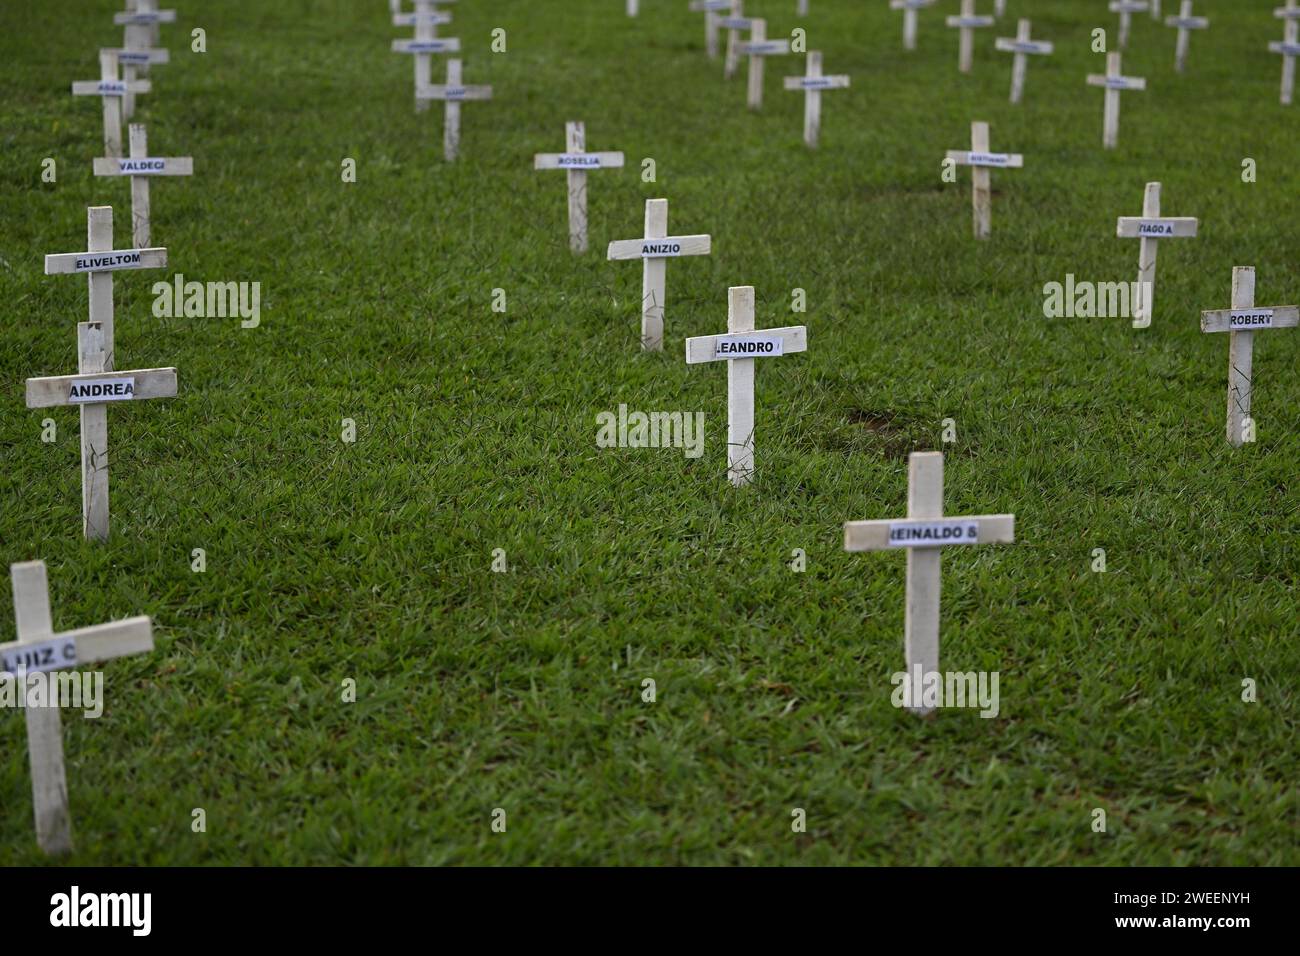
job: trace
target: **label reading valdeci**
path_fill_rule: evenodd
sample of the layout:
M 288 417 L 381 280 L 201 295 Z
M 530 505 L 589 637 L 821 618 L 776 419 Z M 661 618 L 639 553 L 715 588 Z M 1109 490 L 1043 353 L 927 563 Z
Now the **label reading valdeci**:
M 921 523 L 913 522 L 891 523 L 889 527 L 888 546 L 893 547 L 908 547 L 963 544 L 973 544 L 978 542 L 978 522 L 967 519 L 955 519 Z

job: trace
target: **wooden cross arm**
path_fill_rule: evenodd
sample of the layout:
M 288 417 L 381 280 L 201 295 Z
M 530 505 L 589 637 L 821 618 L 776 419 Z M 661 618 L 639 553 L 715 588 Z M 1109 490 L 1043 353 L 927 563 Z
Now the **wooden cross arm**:
M 136 25 L 160 23 L 170 23 L 176 21 L 176 11 L 172 9 L 143 12 L 134 12 L 116 13 L 113 21 L 115 25 Z
M 125 401 L 175 397 L 177 393 L 177 372 L 175 368 L 150 369 L 93 373 L 63 376 L 30 378 L 26 380 L 26 404 L 28 408 L 41 408 L 68 405 L 101 404 L 110 401 Z M 83 387 L 92 385 L 113 386 L 104 395 L 117 394 L 119 397 L 105 397 L 97 401 L 91 397 L 74 397 L 74 385 L 82 392 L 88 391 Z M 128 381 L 131 386 L 131 395 L 125 395 L 125 386 Z
M 844 550 L 852 552 L 886 550 L 910 547 L 934 547 L 973 544 L 1008 543 L 1014 541 L 1014 515 L 1008 514 L 961 517 L 946 516 L 932 519 L 888 519 L 844 522 Z M 952 529 L 953 537 L 949 540 L 909 540 L 906 536 L 907 530 L 936 529 L 943 528 Z M 891 533 L 901 535 L 891 544 Z
M 416 99 L 456 101 L 465 101 L 472 100 L 481 101 L 490 100 L 493 95 L 493 89 L 491 85 L 457 86 L 449 86 L 445 84 L 436 84 L 417 88 L 416 93 Z
M 995 38 L 995 50 L 1007 52 L 1044 55 L 1053 53 L 1054 49 L 1053 43 L 1049 41 L 1022 41 L 1015 38 Z
M 1113 77 L 1102 74 L 1090 74 L 1086 77 L 1088 85 L 1127 90 L 1146 90 L 1146 78 L 1119 76 Z
M 1112 0 L 1108 7 L 1109 11 L 1119 13 L 1127 12 L 1129 13 L 1146 11 L 1149 7 L 1149 0 Z
M 127 93 L 147 93 L 151 91 L 151 81 L 145 80 L 133 80 L 131 81 L 74 81 L 71 85 L 71 91 L 73 95 L 121 96 Z
M 424 40 L 404 39 L 396 39 L 392 41 L 391 48 L 393 52 L 414 54 L 421 53 L 459 52 L 461 48 L 459 38 L 436 38 Z
M 1207 310 L 1201 312 L 1201 331 L 1207 333 L 1295 327 L 1300 324 L 1300 307 L 1290 305 L 1270 307 L 1256 307 L 1239 309 Z
M 1284 19 L 1300 19 L 1300 7 L 1280 7 L 1274 9 L 1273 13 L 1274 17 Z
M 1163 238 L 1196 237 L 1198 229 L 1198 219 L 1194 217 L 1117 217 L 1117 238 Z
M 193 174 L 193 157 L 122 158 L 94 157 L 93 162 L 93 172 L 95 176 L 188 176 Z
M 426 13 L 416 12 L 397 13 L 393 15 L 392 22 L 394 26 L 437 25 L 444 25 L 452 22 L 452 14 L 436 11 Z
M 1283 41 L 1269 41 L 1268 48 L 1270 52 L 1278 53 L 1289 56 L 1300 56 L 1300 43 L 1291 43 Z
M 933 5 L 938 0 L 890 0 L 890 8 L 896 10 L 917 9 Z
M 1170 16 L 1165 19 L 1165 25 L 1169 27 L 1177 27 L 1181 29 L 1204 29 L 1209 27 L 1209 19 L 1202 16 L 1196 16 L 1185 18 L 1178 16 Z
M 790 40 L 776 40 L 749 41 L 739 44 L 739 52 L 744 55 L 758 56 L 771 55 L 785 55 L 790 53 Z
M 75 643 L 75 660 L 69 661 L 61 655 L 60 666 L 33 667 L 29 670 L 63 669 L 150 651 L 154 649 L 151 620 L 148 616 L 138 616 L 51 635 L 47 638 L 34 641 L 17 641 L 0 644 L 0 660 L 7 659 L 10 654 L 23 654 L 48 643 L 64 643 L 70 640 Z M 8 672 L 1 663 L 0 671 Z
M 736 340 L 754 339 L 758 340 L 781 339 L 781 355 L 806 351 L 806 326 L 794 326 L 744 332 L 694 337 L 690 337 L 685 340 L 686 363 L 690 364 L 758 357 L 740 355 L 732 358 L 716 355 L 717 345 L 719 339 Z
M 702 12 L 722 10 L 729 10 L 732 5 L 731 0 L 690 0 L 689 9 L 693 12 Z
M 724 17 L 719 19 L 718 26 L 724 29 L 739 30 L 743 31 L 752 29 L 755 18 L 743 17 Z
M 168 49 L 162 48 L 101 48 L 101 53 L 106 52 L 117 57 L 119 64 L 128 65 L 151 64 L 164 64 L 170 62 L 170 54 Z
M 711 235 L 689 235 L 681 236 L 613 241 L 609 243 L 607 260 L 621 260 L 706 255 L 711 254 Z
M 167 264 L 167 251 L 164 247 L 131 250 L 119 250 L 45 255 L 45 275 L 69 274 L 130 269 L 165 268 Z
M 1005 168 L 1023 168 L 1023 154 L 1015 154 L 982 152 L 963 150 L 948 150 L 945 157 L 960 165 Z
M 621 168 L 624 164 L 624 153 L 620 151 L 609 151 L 605 152 L 534 154 L 534 169 L 539 170 L 562 169 L 569 170 L 574 169 L 578 170 L 600 168 Z
M 818 77 L 798 76 L 788 76 L 784 78 L 784 89 L 798 91 L 849 88 L 851 78 L 847 75 L 827 75 Z
M 969 16 L 965 16 L 955 15 L 946 17 L 946 25 L 951 28 L 975 28 L 988 27 L 994 25 L 995 21 L 994 17 L 985 15 Z

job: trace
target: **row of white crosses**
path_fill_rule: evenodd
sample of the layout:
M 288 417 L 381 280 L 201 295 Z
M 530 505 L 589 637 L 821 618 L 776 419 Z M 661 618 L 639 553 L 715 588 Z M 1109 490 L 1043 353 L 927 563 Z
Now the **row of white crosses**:
M 1274 9 L 1274 16 L 1284 20 L 1284 36 L 1281 42 L 1270 42 L 1268 46 L 1270 52 L 1279 53 L 1283 58 L 1280 102 L 1284 105 L 1290 105 L 1293 97 L 1295 70 L 1295 57 L 1300 56 L 1300 4 L 1295 0 L 1287 0 L 1285 7 Z
M 46 568 L 40 560 L 10 565 L 17 640 L 0 644 L 0 672 L 13 674 L 22 695 L 27 698 L 28 678 L 154 650 L 151 618 L 142 616 L 56 633 L 53 627 Z M 43 703 L 24 704 L 36 835 L 39 847 L 48 854 L 68 853 L 72 847 L 71 821 L 62 738 L 61 716 L 56 693 L 49 693 Z

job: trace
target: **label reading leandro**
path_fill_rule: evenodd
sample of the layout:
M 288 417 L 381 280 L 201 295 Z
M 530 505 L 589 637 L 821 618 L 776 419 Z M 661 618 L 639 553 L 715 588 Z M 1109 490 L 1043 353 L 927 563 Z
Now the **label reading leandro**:
M 135 396 L 135 377 L 116 377 L 100 379 L 74 381 L 69 388 L 68 402 L 73 404 L 133 400 Z
M 912 522 L 891 523 L 889 527 L 888 546 L 893 547 L 909 547 L 960 544 L 975 544 L 978 539 L 978 522 L 959 519 L 920 523 Z
M 762 357 L 780 357 L 783 353 L 783 339 L 779 337 L 763 336 L 721 336 L 716 340 L 715 359 L 726 359 Z

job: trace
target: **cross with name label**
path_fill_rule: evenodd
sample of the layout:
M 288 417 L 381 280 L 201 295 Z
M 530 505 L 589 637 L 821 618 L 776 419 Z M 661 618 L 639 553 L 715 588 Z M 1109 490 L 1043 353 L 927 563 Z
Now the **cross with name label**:
M 620 151 L 587 153 L 585 147 L 585 127 L 583 122 L 566 122 L 566 153 L 535 154 L 533 167 L 537 170 L 563 169 L 567 172 L 570 249 L 575 253 L 586 253 L 588 246 L 587 177 L 588 171 L 606 168 L 623 168 L 625 155 Z
M 938 0 L 890 0 L 890 9 L 903 11 L 903 45 L 905 50 L 914 50 L 916 46 L 918 15 L 920 9 L 934 5 Z
M 1112 149 L 1117 146 L 1120 112 L 1120 93 L 1124 90 L 1146 90 L 1146 82 L 1144 78 L 1123 76 L 1121 70 L 1121 61 L 1122 55 L 1118 52 L 1107 53 L 1107 71 L 1105 75 L 1089 74 L 1086 79 L 1088 85 L 1104 87 L 1103 138 L 1103 148 Z
M 740 52 L 749 57 L 748 74 L 747 105 L 750 110 L 761 110 L 763 95 L 764 62 L 767 56 L 790 54 L 790 43 L 789 39 L 777 40 L 768 40 L 766 34 L 766 21 L 760 18 L 751 20 L 750 40 L 740 45 Z
M 975 0 L 962 0 L 960 15 L 946 17 L 946 27 L 959 29 L 959 71 L 966 74 L 972 70 L 974 29 L 994 26 L 995 17 L 975 14 Z
M 393 52 L 412 55 L 414 64 L 415 110 L 420 113 L 429 109 L 429 100 L 420 98 L 420 91 L 431 85 L 431 54 L 460 53 L 460 40 L 456 38 L 437 38 L 437 26 L 451 22 L 451 15 L 435 9 L 434 0 L 415 0 L 414 13 L 393 13 L 393 26 L 413 26 L 415 30 L 414 39 L 394 39 L 390 45 Z
M 134 115 L 135 105 L 135 94 L 130 91 L 130 84 L 138 80 L 140 73 L 152 64 L 165 64 L 170 62 L 170 54 L 166 48 L 152 48 L 147 46 L 126 46 L 119 48 L 105 48 L 110 53 L 115 55 L 121 68 L 123 78 L 128 84 L 128 91 L 122 97 L 123 119 L 129 119 Z M 129 34 L 132 28 L 128 26 L 125 31 Z
M 24 702 L 36 835 L 39 847 L 47 854 L 64 854 L 72 849 L 71 823 L 64 757 L 58 686 L 51 683 L 39 700 L 28 700 L 38 673 L 52 675 L 75 667 L 154 650 L 150 617 L 141 616 L 55 633 L 53 626 L 45 562 L 37 560 L 10 565 L 17 641 L 0 644 L 0 671 L 13 681 Z
M 164 248 L 113 250 L 113 207 L 88 207 L 88 252 L 45 255 L 45 274 L 88 274 L 89 322 L 102 330 L 106 359 L 106 370 L 114 368 L 113 272 L 127 269 L 166 268 L 168 251 Z
M 707 56 L 711 59 L 717 59 L 719 52 L 718 33 L 719 29 L 720 13 L 724 11 L 730 11 L 733 5 L 731 0 L 691 0 L 689 8 L 692 12 L 704 12 L 705 47 Z
M 754 286 L 730 287 L 728 298 L 728 330 L 726 334 L 686 338 L 686 363 L 691 364 L 718 361 L 728 361 L 728 480 L 737 487 L 751 483 L 754 471 L 754 429 L 755 407 L 754 392 L 755 360 L 759 357 L 776 357 L 806 351 L 807 327 L 797 326 L 755 330 L 755 303 Z
M 849 88 L 851 78 L 846 75 L 822 75 L 822 53 L 818 51 L 807 51 L 806 70 L 804 76 L 788 76 L 784 78 L 784 89 L 792 91 L 802 91 L 805 95 L 804 128 L 804 141 L 809 148 L 816 148 L 818 144 L 820 125 L 821 103 L 821 93 L 826 90 Z
M 1195 30 L 1207 29 L 1210 22 L 1206 17 L 1192 16 L 1193 0 L 1182 0 L 1179 15 L 1168 17 L 1165 21 L 1166 27 L 1176 27 L 1178 31 L 1176 46 L 1175 68 L 1177 72 L 1184 72 L 1189 45 L 1190 31 Z
M 643 350 L 660 351 L 663 346 L 663 324 L 666 299 L 666 266 L 668 258 L 711 254 L 711 237 L 706 234 L 669 237 L 667 231 L 668 199 L 648 199 L 645 207 L 644 238 L 611 242 L 608 247 L 608 260 L 642 259 L 643 263 L 643 275 L 641 341 Z
M 462 102 L 472 100 L 491 100 L 493 88 L 489 85 L 467 86 L 462 83 L 463 70 L 462 61 L 457 58 L 448 58 L 446 83 L 442 85 L 430 85 L 417 91 L 417 98 L 424 100 L 445 100 L 444 143 L 444 157 L 449 162 L 454 161 L 459 154 L 460 134 L 460 106 Z
M 1119 14 L 1119 23 L 1117 45 L 1121 51 L 1127 48 L 1131 22 L 1132 13 L 1148 11 L 1149 7 L 1147 0 L 1112 0 L 1108 8 L 1111 12 Z
M 1294 305 L 1266 307 L 1255 307 L 1255 267 L 1234 267 L 1232 275 L 1231 308 L 1224 310 L 1208 310 L 1201 313 L 1201 331 L 1205 333 L 1229 332 L 1229 354 L 1226 433 L 1228 441 L 1234 448 L 1256 440 L 1255 423 L 1251 413 L 1253 385 L 1253 334 L 1258 330 L 1297 327 L 1300 323 L 1300 308 Z
M 101 80 L 95 81 L 77 81 L 72 83 L 71 89 L 73 96 L 98 96 L 102 99 L 103 111 L 105 156 L 112 158 L 120 157 L 122 153 L 122 98 L 127 93 L 148 93 L 152 87 L 148 80 L 125 81 L 118 78 L 118 56 L 114 49 L 100 49 Z
M 907 549 L 906 604 L 904 632 L 906 669 L 909 675 L 918 664 L 923 674 L 938 673 L 941 572 L 942 547 L 1014 542 L 1014 514 L 1005 514 L 962 517 L 945 516 L 943 509 L 943 454 L 939 452 L 913 452 L 909 457 L 908 515 L 905 519 L 851 521 L 844 523 L 844 549 L 849 552 Z M 928 713 L 930 709 L 906 695 L 904 704 L 919 715 Z
M 975 121 L 971 123 L 971 149 L 967 151 L 948 150 L 945 158 L 956 165 L 972 166 L 972 199 L 974 236 L 978 239 L 987 238 L 991 232 L 991 203 L 990 168 L 1023 168 L 1023 154 L 993 153 L 989 151 L 989 127 L 987 122 Z
M 1117 221 L 1117 236 L 1121 238 L 1140 238 L 1138 292 L 1132 324 L 1134 328 L 1150 327 L 1153 312 L 1158 240 L 1169 238 L 1196 237 L 1199 221 L 1193 217 L 1162 217 L 1160 213 L 1160 182 L 1146 183 L 1142 217 L 1119 217 Z
M 1284 39 L 1280 42 L 1269 42 L 1268 51 L 1282 54 L 1282 73 L 1280 101 L 1282 105 L 1291 105 L 1293 96 L 1295 72 L 1295 58 L 1300 55 L 1300 4 L 1295 0 L 1287 0 L 1286 6 L 1274 9 L 1274 17 L 1284 19 Z
M 158 10 L 158 0 L 136 0 L 130 4 L 122 22 L 124 35 L 123 48 L 119 56 L 123 79 L 129 83 L 139 78 L 140 74 L 146 72 L 151 64 L 170 62 L 167 50 L 155 51 L 151 48 L 158 35 L 160 22 L 175 22 L 175 10 Z M 135 95 L 128 90 L 123 99 L 123 118 L 129 121 L 135 114 Z M 162 57 L 136 56 L 138 52 L 151 53 L 161 53 Z
M 742 31 L 749 31 L 752 27 L 753 19 L 745 16 L 743 12 L 743 0 L 733 0 L 730 13 L 720 18 L 718 22 L 719 28 L 728 30 L 724 64 L 724 79 L 730 79 L 737 71 L 739 63 L 741 39 L 740 35 Z
M 1050 55 L 1054 48 L 1051 42 L 1031 40 L 1031 20 L 1022 18 L 1018 22 L 1017 36 L 1013 38 L 995 38 L 995 50 L 1014 53 L 1010 95 L 1010 103 L 1017 104 L 1021 102 L 1026 72 L 1028 55 Z
M 130 124 L 129 129 L 129 158 L 116 158 L 96 157 L 93 161 L 94 175 L 108 177 L 127 176 L 131 177 L 133 245 L 138 249 L 148 247 L 150 240 L 150 226 L 151 214 L 149 180 L 155 176 L 192 176 L 192 157 L 149 157 L 146 128 L 141 124 Z

